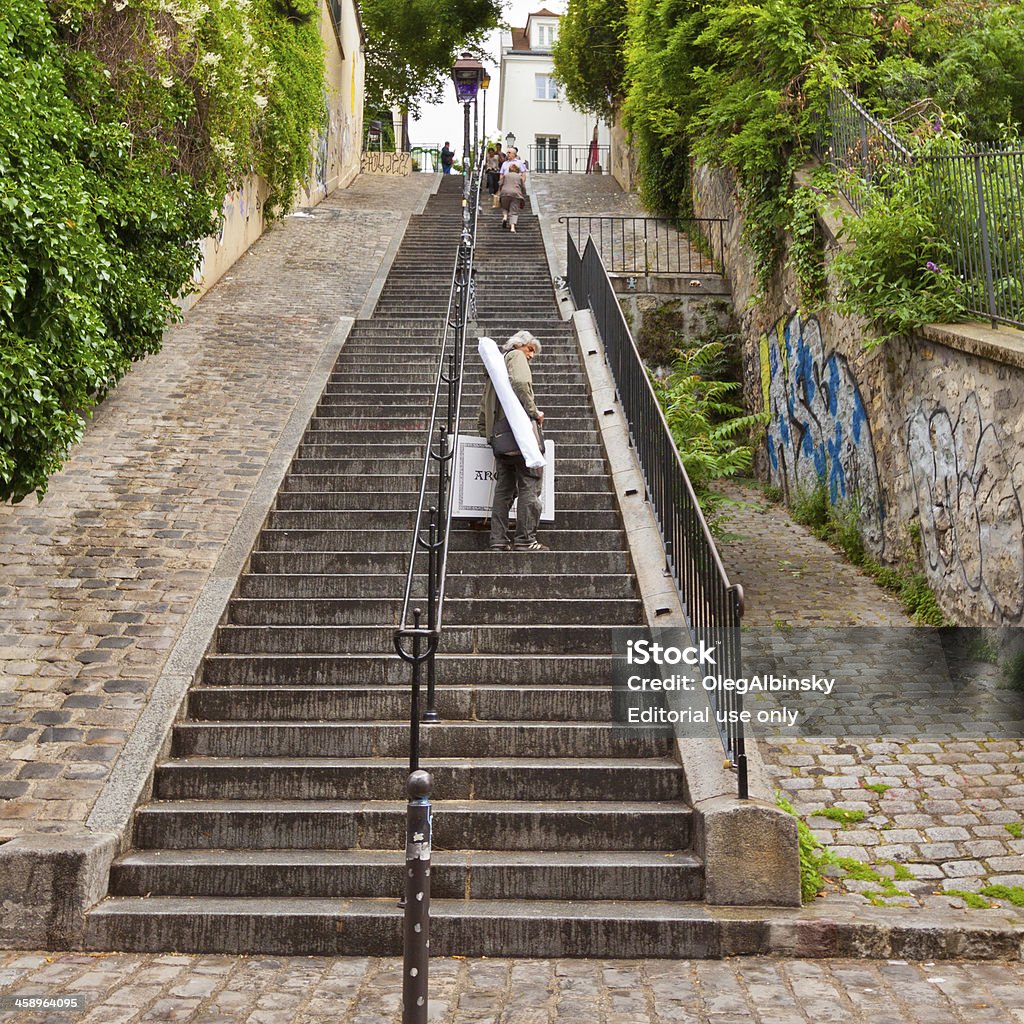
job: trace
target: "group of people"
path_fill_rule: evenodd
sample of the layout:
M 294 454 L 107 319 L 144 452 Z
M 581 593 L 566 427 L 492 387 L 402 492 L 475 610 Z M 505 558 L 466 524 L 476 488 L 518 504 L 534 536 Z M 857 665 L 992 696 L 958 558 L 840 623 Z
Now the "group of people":
M 514 146 L 505 153 L 497 146 L 488 147 L 485 163 L 485 174 L 488 191 L 492 197 L 492 207 L 503 209 L 502 227 L 516 233 L 519 214 L 524 208 L 526 197 L 526 177 L 529 170 L 527 161 L 519 156 L 518 151 Z

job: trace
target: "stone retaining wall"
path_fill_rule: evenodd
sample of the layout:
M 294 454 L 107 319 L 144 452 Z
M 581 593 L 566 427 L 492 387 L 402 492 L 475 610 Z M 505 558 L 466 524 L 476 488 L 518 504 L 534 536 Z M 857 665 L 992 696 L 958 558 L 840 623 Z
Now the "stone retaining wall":
M 694 172 L 695 215 L 730 217 L 723 258 L 743 336 L 744 387 L 750 407 L 772 413 L 757 465 L 762 476 L 782 488 L 788 499 L 825 479 L 832 504 L 858 502 L 862 531 L 868 551 L 882 562 L 896 565 L 918 556 L 945 614 L 961 624 L 1024 624 L 1024 335 L 1009 329 L 991 330 L 976 324 L 929 326 L 915 336 L 864 349 L 872 329 L 862 320 L 835 312 L 833 293 L 820 309 L 800 310 L 798 285 L 785 260 L 762 294 L 749 255 L 740 240 L 744 221 L 729 174 L 701 167 Z

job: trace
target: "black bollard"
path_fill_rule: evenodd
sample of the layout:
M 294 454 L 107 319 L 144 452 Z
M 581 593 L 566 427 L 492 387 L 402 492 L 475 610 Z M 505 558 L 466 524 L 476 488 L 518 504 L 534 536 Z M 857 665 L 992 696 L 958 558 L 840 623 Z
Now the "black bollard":
M 417 769 L 408 777 L 407 834 L 404 921 L 403 999 L 402 1024 L 426 1024 L 428 1011 L 428 988 L 431 822 L 430 794 L 433 780 L 427 772 Z

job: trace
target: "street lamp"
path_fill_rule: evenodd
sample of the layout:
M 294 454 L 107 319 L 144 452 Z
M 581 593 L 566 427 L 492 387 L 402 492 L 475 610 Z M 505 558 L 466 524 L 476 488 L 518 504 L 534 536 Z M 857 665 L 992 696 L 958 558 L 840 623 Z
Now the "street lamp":
M 483 92 L 483 105 L 482 128 L 482 133 L 486 139 L 487 135 L 486 120 L 486 93 L 491 82 L 491 78 L 489 73 L 485 68 L 482 73 L 480 87 Z
M 464 141 L 463 156 L 464 164 L 463 173 L 469 175 L 467 164 L 470 158 L 469 104 L 475 102 L 484 71 L 483 65 L 468 52 L 463 52 L 453 67 L 452 76 L 458 102 L 462 104 L 464 109 Z
M 517 139 L 515 135 L 512 131 L 509 131 L 505 138 L 506 148 L 506 152 L 515 147 Z

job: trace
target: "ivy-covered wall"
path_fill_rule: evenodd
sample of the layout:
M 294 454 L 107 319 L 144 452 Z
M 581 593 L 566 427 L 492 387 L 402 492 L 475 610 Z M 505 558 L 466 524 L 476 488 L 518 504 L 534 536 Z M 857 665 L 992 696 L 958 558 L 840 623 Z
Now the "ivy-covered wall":
M 743 217 L 730 174 L 700 166 L 695 173 L 694 199 L 697 215 L 732 218 L 723 257 L 741 327 L 745 396 L 749 409 L 770 411 L 770 418 L 757 459 L 760 474 L 792 498 L 824 481 L 832 504 L 856 507 L 866 548 L 879 561 L 896 565 L 912 560 L 922 567 L 946 615 L 957 623 L 1024 625 L 1024 346 L 1018 332 L 989 330 L 979 325 L 929 326 L 909 337 L 892 337 L 883 346 L 865 347 L 873 337 L 866 321 L 837 313 L 834 283 L 828 279 L 826 299 L 813 309 L 800 309 L 800 288 L 788 250 L 765 289 L 760 287 L 751 255 L 742 242 Z
M 191 288 L 204 236 L 221 234 L 224 196 L 242 188 L 253 170 L 264 179 L 263 217 L 283 215 L 307 178 L 329 123 L 325 94 L 325 43 L 320 29 L 323 0 L 5 0 L 0 7 L 0 279 L 0 501 L 41 493 L 83 428 L 88 413 L 136 359 L 159 348 L 166 321 L 179 314 L 178 302 Z

